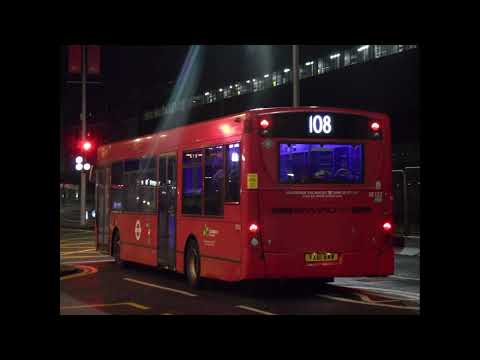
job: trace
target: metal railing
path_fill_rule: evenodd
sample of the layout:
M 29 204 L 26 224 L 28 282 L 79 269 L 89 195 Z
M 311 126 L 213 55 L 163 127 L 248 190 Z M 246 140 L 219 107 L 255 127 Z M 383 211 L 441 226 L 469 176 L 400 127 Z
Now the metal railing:
M 393 214 L 395 225 L 396 223 L 398 232 L 407 235 L 420 233 L 420 177 L 420 166 L 409 166 L 411 167 L 406 167 L 402 170 L 393 170 L 393 194 L 394 198 L 393 209 Z

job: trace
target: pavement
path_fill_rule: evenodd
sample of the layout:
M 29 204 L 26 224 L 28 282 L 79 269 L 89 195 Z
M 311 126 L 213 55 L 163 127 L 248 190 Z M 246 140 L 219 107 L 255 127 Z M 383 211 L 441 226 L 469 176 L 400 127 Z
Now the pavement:
M 67 228 L 60 228 L 60 265 L 66 265 L 83 264 L 91 262 L 110 261 L 114 260 L 112 257 L 101 253 L 96 250 L 96 245 L 94 232 L 92 230 Z
M 74 203 L 68 203 L 60 207 L 60 226 L 63 228 L 86 229 L 94 229 L 94 219 L 90 218 L 87 221 L 86 225 L 80 225 L 80 211 L 78 202 Z M 91 205 L 87 204 L 87 208 L 90 209 Z
M 134 314 L 178 315 L 348 315 L 356 314 L 381 315 L 399 314 L 415 315 L 420 313 L 420 256 L 397 255 L 395 259 L 395 274 L 387 277 L 350 278 L 336 278 L 334 283 L 322 286 L 313 286 L 297 281 L 283 282 L 261 281 L 232 283 L 210 280 L 205 281 L 202 290 L 192 290 L 188 285 L 183 275 L 168 271 L 135 264 L 123 267 L 115 263 L 112 257 L 96 252 L 93 231 L 81 229 L 68 229 L 64 228 L 60 230 L 61 240 L 61 263 L 80 268 L 80 272 L 70 276 L 63 276 L 60 280 L 60 314 L 113 315 Z
M 395 234 L 393 239 L 393 243 L 395 250 L 396 255 L 416 256 L 420 256 L 420 234 L 411 234 L 407 235 L 403 234 Z

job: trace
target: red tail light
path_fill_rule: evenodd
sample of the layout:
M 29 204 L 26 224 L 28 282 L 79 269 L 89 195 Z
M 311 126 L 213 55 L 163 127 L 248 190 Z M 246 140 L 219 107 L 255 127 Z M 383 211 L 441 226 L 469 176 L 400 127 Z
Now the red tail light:
M 249 227 L 249 231 L 254 234 L 257 233 L 259 228 L 258 227 L 256 224 L 251 224 Z
M 372 131 L 377 132 L 380 128 L 380 124 L 378 122 L 374 122 L 370 124 Z
M 260 122 L 260 126 L 264 129 L 266 129 L 269 125 L 269 121 L 265 119 L 264 119 Z
M 382 227 L 384 228 L 382 229 L 386 232 L 390 232 L 392 229 L 392 224 L 389 222 L 385 222 Z

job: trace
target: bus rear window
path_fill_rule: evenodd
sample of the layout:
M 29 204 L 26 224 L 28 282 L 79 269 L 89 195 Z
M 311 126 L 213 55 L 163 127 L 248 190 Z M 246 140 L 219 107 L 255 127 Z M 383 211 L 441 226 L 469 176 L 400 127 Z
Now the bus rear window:
M 330 144 L 326 143 L 308 144 L 281 143 L 279 149 L 279 183 L 300 184 L 329 183 L 344 184 L 356 184 L 363 183 L 363 175 L 364 163 L 363 158 L 364 150 L 362 144 Z

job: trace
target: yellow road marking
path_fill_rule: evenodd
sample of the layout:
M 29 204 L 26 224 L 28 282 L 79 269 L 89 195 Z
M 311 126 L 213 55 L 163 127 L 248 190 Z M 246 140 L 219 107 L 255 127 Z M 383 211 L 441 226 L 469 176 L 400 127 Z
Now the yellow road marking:
M 116 261 L 112 258 L 108 259 L 97 259 L 94 257 L 89 260 L 63 261 L 60 263 L 65 264 L 76 264 L 95 263 L 108 262 L 112 262 Z M 68 259 L 61 259 L 64 260 L 70 260 Z
M 94 241 L 88 242 L 80 242 L 68 241 L 62 242 L 61 240 L 60 245 L 62 246 L 63 244 L 63 246 L 68 244 L 69 245 L 83 245 L 87 244 L 94 245 L 95 243 Z
M 61 256 L 61 259 L 67 259 L 84 258 L 88 258 L 105 257 L 110 257 L 109 255 L 105 255 L 101 254 L 97 255 L 98 254 L 91 254 L 87 255 L 77 255 Z
M 140 304 L 139 304 L 132 302 L 124 302 L 122 303 L 101 304 L 82 305 L 70 306 L 64 306 L 59 308 L 62 309 L 76 309 L 87 308 L 102 307 L 115 306 L 124 305 L 133 307 L 142 310 L 147 310 L 151 308 Z
M 88 244 L 78 245 L 70 244 L 68 245 L 61 245 L 60 248 L 61 249 L 80 248 L 91 248 L 93 244 Z
M 78 240 L 85 240 L 85 239 L 89 240 L 93 240 L 96 238 L 91 236 L 89 237 L 76 237 L 70 238 L 72 237 L 65 237 L 64 235 L 64 237 L 60 239 L 63 240 L 71 240 L 69 241 Z
M 96 249 L 94 248 L 88 248 L 90 249 L 82 250 L 74 251 L 61 253 L 62 257 L 63 255 L 67 255 L 71 254 L 87 252 L 96 251 Z
M 99 271 L 98 270 L 98 269 L 94 267 L 90 266 L 82 265 L 77 265 L 76 267 L 82 269 L 80 270 L 84 270 L 82 272 L 74 274 L 61 277 L 60 276 L 60 281 L 84 276 L 93 274 Z

